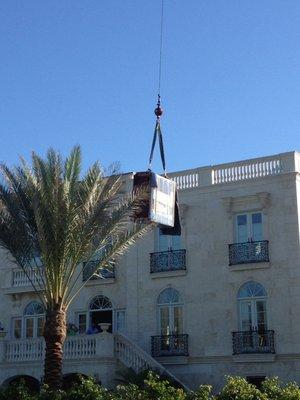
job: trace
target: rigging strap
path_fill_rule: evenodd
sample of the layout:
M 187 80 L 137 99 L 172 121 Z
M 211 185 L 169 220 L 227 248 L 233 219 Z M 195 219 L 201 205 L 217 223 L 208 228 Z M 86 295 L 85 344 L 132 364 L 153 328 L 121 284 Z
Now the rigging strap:
M 158 135 L 159 142 L 160 154 L 165 177 L 166 175 L 166 168 L 164 151 L 163 140 L 160 124 L 159 118 L 157 118 L 154 133 L 151 150 L 149 160 L 149 170 L 151 170 L 151 166 L 153 158 L 154 151 L 157 138 Z

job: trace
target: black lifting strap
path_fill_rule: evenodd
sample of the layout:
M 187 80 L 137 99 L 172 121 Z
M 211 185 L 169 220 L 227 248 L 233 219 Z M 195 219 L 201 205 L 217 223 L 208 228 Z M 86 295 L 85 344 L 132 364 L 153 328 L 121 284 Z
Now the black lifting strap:
M 149 160 L 149 170 L 151 170 L 151 167 L 153 156 L 154 151 L 157 137 L 157 135 L 159 139 L 159 143 L 160 153 L 161 159 L 165 177 L 166 175 L 166 168 L 164 151 L 163 140 L 159 119 L 157 119 L 155 127 L 154 133 L 151 150 Z

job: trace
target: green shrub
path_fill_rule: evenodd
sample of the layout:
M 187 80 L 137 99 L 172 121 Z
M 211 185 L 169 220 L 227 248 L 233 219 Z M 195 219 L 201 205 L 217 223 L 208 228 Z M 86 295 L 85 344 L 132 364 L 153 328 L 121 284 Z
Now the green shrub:
M 269 378 L 265 380 L 262 384 L 262 388 L 261 389 L 263 393 L 265 393 L 270 400 L 300 400 L 300 389 L 298 385 L 294 382 L 287 383 L 284 387 L 277 376 L 273 378 Z
M 87 379 L 82 377 L 80 384 L 75 384 L 67 391 L 66 396 L 66 400 L 107 400 L 112 399 L 110 398 L 107 390 L 103 388 L 91 378 Z
M 247 382 L 246 378 L 228 376 L 225 385 L 219 394 L 218 397 L 219 400 L 268 400 L 267 394 L 263 393 L 253 385 Z
M 28 389 L 26 387 L 25 382 L 22 381 L 22 382 L 12 385 L 6 388 L 2 388 L 0 391 L 0 400 L 35 400 L 38 398 L 37 397 L 29 393 Z
M 34 399 L 32 400 L 67 400 L 67 396 L 65 392 L 63 391 L 55 391 L 49 390 L 47 386 L 45 385 L 44 385 L 41 390 L 41 391 L 38 396 Z
M 183 389 L 177 388 L 171 385 L 168 380 L 161 380 L 157 374 L 150 372 L 145 382 L 145 388 L 148 394 L 150 399 L 169 400 L 186 400 L 186 394 Z
M 208 385 L 200 385 L 198 389 L 195 391 L 188 394 L 187 397 L 188 400 L 212 400 L 215 398 L 211 396 L 212 388 L 212 386 Z
M 132 368 L 125 368 L 125 369 L 118 371 L 117 374 L 118 378 L 114 380 L 119 384 L 122 385 L 126 385 L 131 384 L 136 385 L 138 388 L 143 389 L 145 388 L 145 381 L 147 378 L 150 371 L 146 369 L 139 372 L 134 372 L 136 371 Z
M 276 377 L 266 379 L 262 384 L 260 390 L 253 385 L 247 382 L 246 378 L 236 377 L 227 377 L 225 386 L 216 397 L 211 395 L 212 387 L 208 385 L 202 385 L 194 392 L 186 393 L 183 389 L 175 387 L 167 380 L 153 372 L 148 372 L 147 376 L 143 383 L 139 382 L 139 386 L 132 383 L 124 385 L 120 385 L 113 391 L 109 391 L 103 388 L 92 379 L 83 379 L 67 391 L 51 391 L 44 385 L 39 394 L 32 394 L 28 391 L 24 382 L 5 388 L 0 389 L 0 400 L 300 400 L 300 388 L 296 383 L 292 382 L 283 385 Z
M 150 400 L 150 398 L 147 393 L 144 389 L 140 389 L 137 385 L 131 384 L 127 385 L 118 385 L 116 390 L 112 395 L 111 399 L 114 400 Z

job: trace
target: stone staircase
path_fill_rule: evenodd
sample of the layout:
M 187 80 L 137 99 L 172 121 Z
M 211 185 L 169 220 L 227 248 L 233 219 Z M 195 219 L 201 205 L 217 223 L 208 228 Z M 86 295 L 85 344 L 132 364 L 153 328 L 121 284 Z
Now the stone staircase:
M 155 371 L 160 374 L 164 375 L 168 377 L 172 380 L 176 382 L 181 386 L 187 391 L 191 390 L 185 384 L 151 356 L 128 338 L 120 334 L 116 334 L 114 339 L 116 344 L 114 346 L 115 350 L 115 357 L 125 366 L 133 369 L 137 373 L 142 371 L 148 369 Z

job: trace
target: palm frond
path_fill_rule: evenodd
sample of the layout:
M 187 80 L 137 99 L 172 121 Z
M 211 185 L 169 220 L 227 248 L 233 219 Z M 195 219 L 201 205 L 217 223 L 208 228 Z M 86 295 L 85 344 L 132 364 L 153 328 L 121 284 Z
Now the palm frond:
M 91 260 L 101 255 L 98 267 L 110 266 L 115 259 L 123 254 L 140 237 L 153 228 L 152 224 L 144 226 L 131 222 L 141 206 L 142 193 L 124 194 L 124 177 L 114 168 L 108 177 L 98 163 L 93 164 L 81 179 L 81 149 L 76 145 L 65 161 L 55 150 L 49 149 L 45 159 L 32 152 L 32 162 L 30 166 L 22 159 L 19 167 L 11 169 L 4 165 L 0 165 L 0 172 L 3 180 L 0 184 L 0 245 L 9 251 L 16 262 L 28 277 L 33 276 L 36 283 L 32 284 L 38 295 L 42 297 L 47 308 L 61 307 L 65 309 L 84 284 L 80 282 L 81 272 L 78 266 L 81 262 Z M 42 262 L 43 268 L 39 267 Z

